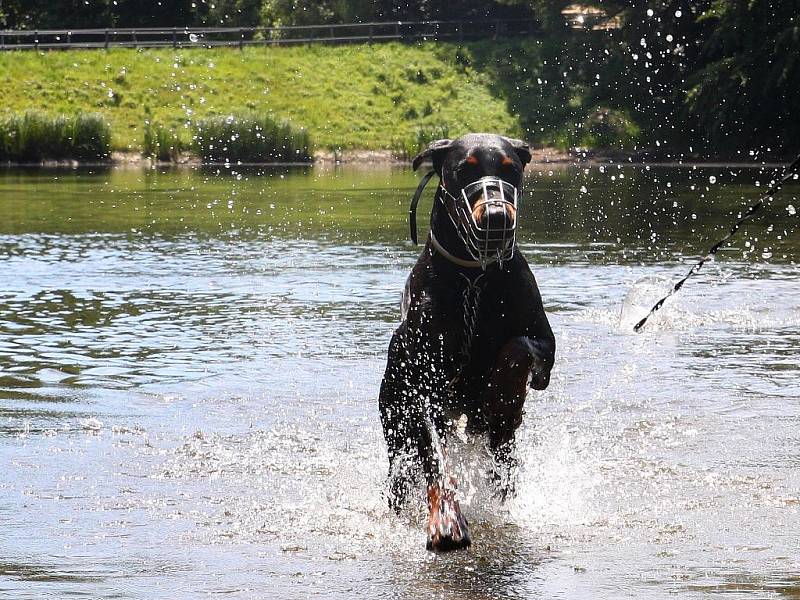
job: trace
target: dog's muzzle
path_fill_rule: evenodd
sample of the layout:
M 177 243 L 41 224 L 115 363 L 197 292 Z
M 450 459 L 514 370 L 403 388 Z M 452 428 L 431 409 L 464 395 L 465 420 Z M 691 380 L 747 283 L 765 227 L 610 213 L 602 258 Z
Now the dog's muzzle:
M 461 189 L 458 197 L 450 193 L 442 183 L 441 190 L 453 200 L 455 215 L 451 210 L 447 211 L 461 239 L 470 255 L 485 269 L 487 265 L 496 262 L 501 263 L 513 257 L 518 203 L 520 192 L 515 186 L 497 177 L 483 177 Z

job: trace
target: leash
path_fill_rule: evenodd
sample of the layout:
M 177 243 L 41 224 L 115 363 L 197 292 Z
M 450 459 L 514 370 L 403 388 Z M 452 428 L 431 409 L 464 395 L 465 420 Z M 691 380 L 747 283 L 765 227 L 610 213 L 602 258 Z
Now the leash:
M 745 222 L 751 219 L 782 186 L 800 170 L 800 154 L 789 166 L 784 169 L 782 178 L 773 183 L 767 191 L 757 202 L 750 206 L 740 219 L 733 225 L 728 234 L 711 247 L 707 254 L 690 269 L 686 276 L 676 283 L 670 291 L 653 306 L 649 313 L 634 326 L 634 331 L 639 332 L 644 326 L 650 316 L 661 308 L 667 299 L 681 289 L 688 279 L 697 273 L 708 260 L 712 259 L 719 249 L 731 239 Z
M 424 189 L 431 179 L 435 174 L 435 170 L 431 170 L 421 180 L 412 198 L 409 210 L 409 218 L 410 236 L 411 240 L 415 245 L 418 243 L 416 219 L 416 212 L 418 204 Z

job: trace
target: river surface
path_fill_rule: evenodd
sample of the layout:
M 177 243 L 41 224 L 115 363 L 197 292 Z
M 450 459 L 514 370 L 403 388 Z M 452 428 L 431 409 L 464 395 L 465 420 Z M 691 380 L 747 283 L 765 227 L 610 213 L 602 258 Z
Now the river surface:
M 404 169 L 185 170 L 3 171 L 0 175 L 0 595 L 5 598 L 532 598 L 800 598 L 800 237 L 797 232 L 800 185 L 789 186 L 637 335 L 630 326 L 766 187 L 773 170 L 732 166 L 533 166 L 528 169 L 519 243 L 537 278 L 559 348 L 550 388 L 530 393 L 519 438 L 518 495 L 500 506 L 485 482 L 481 444 L 468 441 L 452 451 L 474 540 L 471 550 L 439 556 L 426 552 L 422 509 L 415 506 L 399 518 L 389 511 L 382 494 L 387 464 L 376 403 L 389 337 L 398 320 L 400 289 L 419 251 L 407 239 L 406 209 L 418 177 Z M 430 208 L 430 190 L 419 211 Z

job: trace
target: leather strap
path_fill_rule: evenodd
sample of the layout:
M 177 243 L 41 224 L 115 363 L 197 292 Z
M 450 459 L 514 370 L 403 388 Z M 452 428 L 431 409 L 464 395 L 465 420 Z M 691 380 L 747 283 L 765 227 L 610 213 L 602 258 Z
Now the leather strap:
M 426 186 L 435 173 L 435 171 L 431 169 L 421 180 L 412 198 L 409 210 L 409 218 L 410 236 L 411 240 L 415 245 L 418 244 L 417 228 L 416 223 L 416 210 L 423 191 Z

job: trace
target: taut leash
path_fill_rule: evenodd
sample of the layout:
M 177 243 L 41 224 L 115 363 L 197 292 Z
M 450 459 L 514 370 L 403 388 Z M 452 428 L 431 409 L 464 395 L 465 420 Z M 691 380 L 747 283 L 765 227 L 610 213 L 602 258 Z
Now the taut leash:
M 785 168 L 782 178 L 776 181 L 758 201 L 749 207 L 740 219 L 733 225 L 728 234 L 711 247 L 707 254 L 690 269 L 686 276 L 676 283 L 670 291 L 653 306 L 649 313 L 634 326 L 634 331 L 639 332 L 653 313 L 659 310 L 667 299 L 682 288 L 688 279 L 700 271 L 703 265 L 715 255 L 719 249 L 731 239 L 745 222 L 749 220 L 764 206 L 765 202 L 781 188 L 786 181 L 793 177 L 800 168 L 800 154 L 790 165 Z

